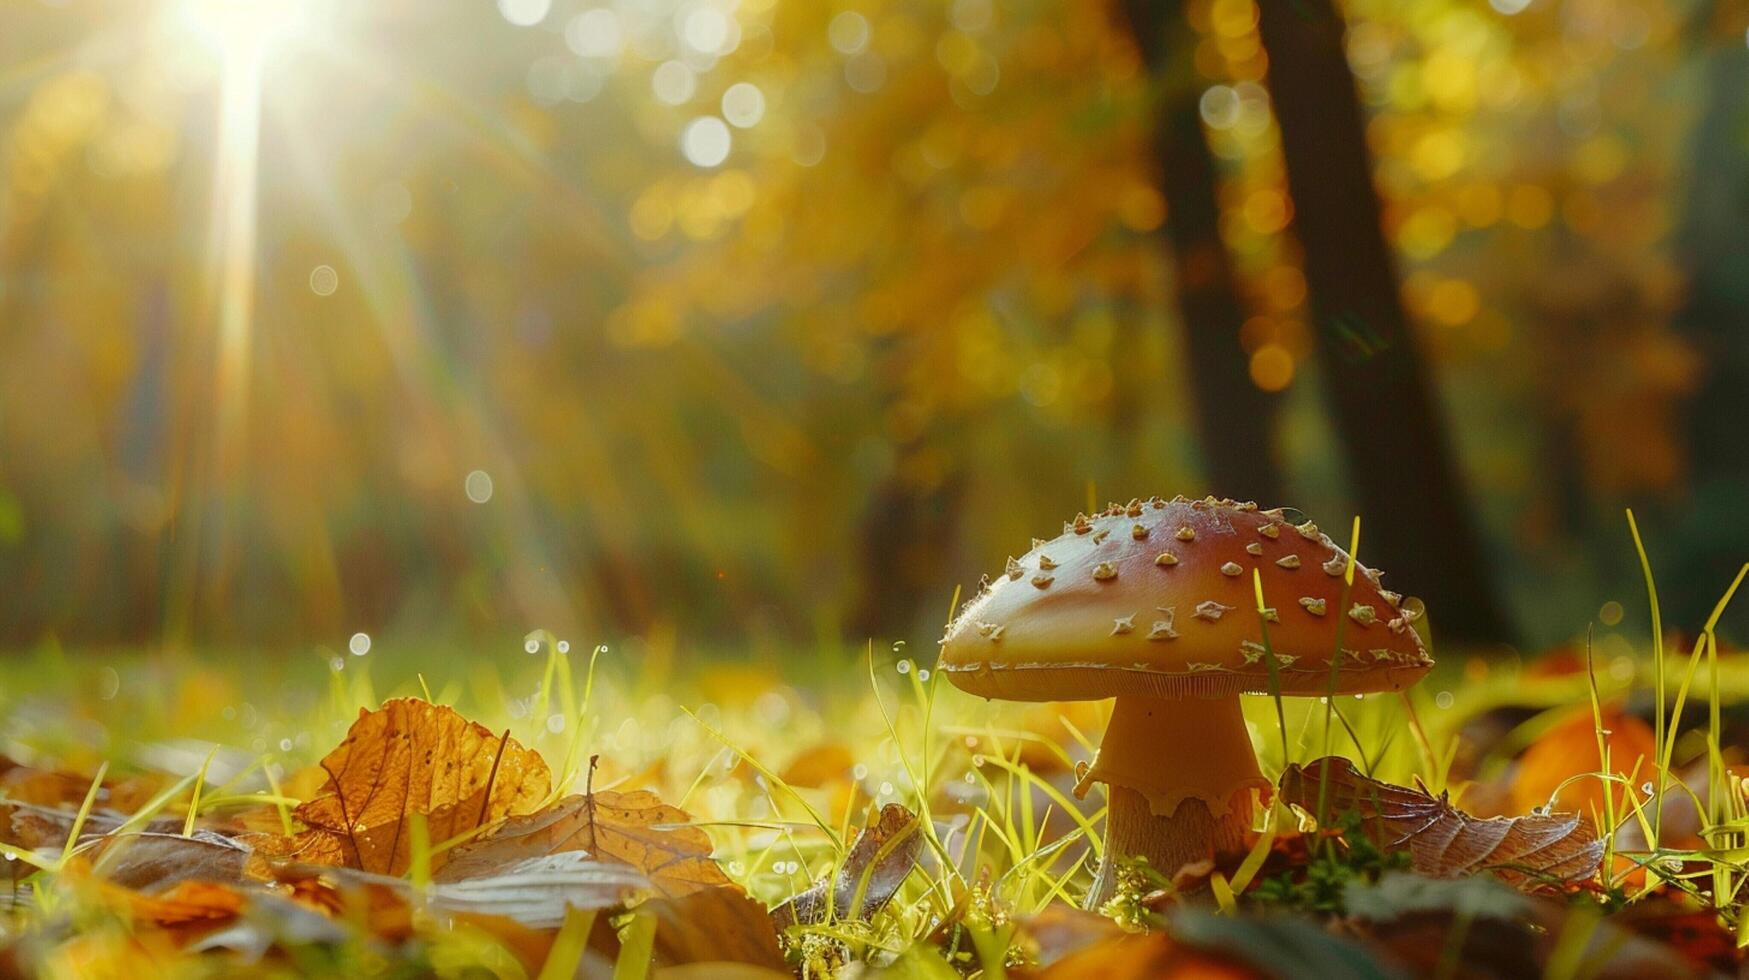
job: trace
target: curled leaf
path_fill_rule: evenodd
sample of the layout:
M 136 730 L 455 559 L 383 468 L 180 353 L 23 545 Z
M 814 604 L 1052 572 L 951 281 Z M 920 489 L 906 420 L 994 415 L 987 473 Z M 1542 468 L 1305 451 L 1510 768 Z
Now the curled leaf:
M 1326 814 L 1356 813 L 1366 837 L 1382 848 L 1408 849 L 1415 872 L 1431 877 L 1447 878 L 1487 871 L 1524 890 L 1575 883 L 1592 878 L 1601 863 L 1603 846 L 1589 820 L 1575 813 L 1534 814 L 1516 817 L 1476 818 L 1451 806 L 1445 793 L 1436 798 L 1424 792 L 1373 780 L 1358 772 L 1348 760 L 1333 757 L 1288 767 L 1280 780 L 1282 801 L 1316 814 L 1321 802 Z
M 886 804 L 876 821 L 858 834 L 833 882 L 824 879 L 771 911 L 773 920 L 780 930 L 798 924 L 817 924 L 831 917 L 868 919 L 890 899 L 918 861 L 923 841 L 917 816 L 899 804 Z
M 329 776 L 324 795 L 299 805 L 294 814 L 311 829 L 281 853 L 294 853 L 300 860 L 346 866 L 388 875 L 404 874 L 412 864 L 410 822 L 413 814 L 424 815 L 432 844 L 534 809 L 550 790 L 551 774 L 538 753 L 464 718 L 449 707 L 409 698 L 387 701 L 377 711 L 363 711 L 342 742 L 320 763 Z M 440 866 L 446 855 L 433 854 L 432 867 Z
M 556 929 L 563 922 L 566 908 L 601 909 L 622 906 L 648 889 L 647 879 L 636 871 L 619 864 L 596 860 L 584 853 L 575 851 L 534 857 L 510 863 L 482 877 L 461 878 L 449 877 L 430 886 L 426 898 L 433 907 L 455 912 L 502 916 L 534 929 Z
M 650 791 L 623 792 L 603 791 L 570 796 L 539 812 L 510 819 L 489 838 L 458 846 L 436 878 L 439 882 L 482 877 L 511 862 L 572 851 L 585 851 L 598 861 L 621 863 L 642 873 L 655 891 L 673 899 L 701 889 L 731 885 L 729 880 L 711 857 L 712 843 L 705 831 L 689 825 L 690 818 L 684 811 L 664 803 Z
M 193 880 L 230 885 L 244 882 L 251 849 L 241 842 L 203 830 L 186 837 L 179 834 L 150 832 L 105 835 L 82 846 L 77 855 L 89 861 L 93 874 L 117 885 L 148 892 Z

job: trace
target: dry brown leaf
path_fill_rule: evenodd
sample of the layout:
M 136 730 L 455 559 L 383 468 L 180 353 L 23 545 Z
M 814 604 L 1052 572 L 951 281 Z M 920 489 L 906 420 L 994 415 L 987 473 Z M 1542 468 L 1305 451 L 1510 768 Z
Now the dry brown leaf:
M 1324 807 L 1330 815 L 1352 810 L 1361 816 L 1363 832 L 1376 844 L 1387 849 L 1408 849 L 1415 872 L 1431 877 L 1446 878 L 1488 871 L 1525 890 L 1584 881 L 1596 874 L 1604 848 L 1589 820 L 1575 813 L 1476 818 L 1451 806 L 1444 792 L 1437 798 L 1418 790 L 1386 784 L 1363 776 L 1348 760 L 1334 757 L 1289 767 L 1280 780 L 1281 799 L 1312 814 L 1319 808 L 1320 785 L 1325 787 Z
M 745 894 L 738 886 L 701 889 L 677 898 L 657 898 L 639 907 L 656 915 L 658 922 L 654 948 L 659 965 L 698 963 L 740 963 L 780 970 L 786 965 L 779 944 L 777 932 L 765 907 Z
M 570 796 L 537 813 L 512 818 L 488 838 L 455 847 L 447 864 L 434 876 L 439 882 L 484 877 L 507 864 L 568 851 L 585 851 L 598 860 L 620 862 L 643 873 L 657 893 L 673 899 L 701 889 L 728 886 L 731 882 L 711 857 L 712 843 L 705 831 L 689 825 L 691 817 L 682 810 L 664 803 L 649 791 L 622 792 L 603 791 Z
M 0 754 L 0 796 L 7 800 L 49 807 L 61 806 L 77 808 L 83 800 L 92 782 L 92 776 L 57 770 L 42 769 L 21 764 L 6 756 Z M 104 779 L 96 801 L 101 808 L 130 812 L 137 809 L 163 786 L 162 778 L 153 776 L 117 776 Z
M 1020 920 L 1016 941 L 1029 950 L 1035 962 L 1041 969 L 1094 944 L 1117 938 L 1125 932 L 1112 918 L 1058 901 L 1051 904 L 1039 912 Z
M 918 817 L 899 804 L 886 804 L 875 822 L 860 832 L 850 848 L 831 888 L 831 914 L 841 918 L 850 917 L 868 918 L 889 900 L 918 861 L 923 843 Z M 772 910 L 772 919 L 779 930 L 798 924 L 815 924 L 828 919 L 828 880 L 822 879 L 808 889 Z M 860 910 L 851 913 L 859 894 L 862 898 Z
M 1511 781 L 1511 800 L 1520 812 L 1551 804 L 1582 813 L 1602 813 L 1605 808 L 1606 786 L 1600 779 L 1585 776 L 1604 769 L 1599 754 L 1595 717 L 1589 707 L 1575 708 L 1537 738 L 1519 759 Z M 1601 714 L 1612 772 L 1635 783 L 1650 777 L 1658 751 L 1652 726 L 1616 706 L 1606 706 Z M 1618 812 L 1625 812 L 1634 803 L 1624 798 L 1632 789 L 1617 784 L 1608 787 Z
M 324 795 L 298 806 L 296 816 L 311 829 L 298 836 L 292 851 L 303 861 L 338 864 L 387 875 L 402 875 L 411 865 L 410 816 L 424 814 L 433 845 L 511 816 L 532 811 L 549 792 L 552 775 L 538 753 L 466 719 L 449 707 L 409 698 L 387 701 L 377 711 L 363 711 L 340 745 L 321 761 L 329 778 Z M 442 866 L 445 851 L 432 857 L 433 868 Z
M 134 919 L 167 927 L 214 923 L 231 919 L 238 915 L 246 905 L 247 899 L 243 892 L 229 884 L 204 880 L 184 879 L 165 889 L 149 894 L 116 888 L 116 893 L 125 895 L 125 901 Z
M 92 873 L 114 884 L 140 891 L 155 891 L 188 880 L 233 884 L 247 880 L 246 871 L 251 852 L 249 847 L 237 841 L 206 831 L 198 831 L 192 836 L 151 832 L 107 835 L 82 845 L 77 855 L 89 863 Z
M 789 785 L 810 788 L 819 788 L 831 782 L 850 779 L 855 759 L 849 748 L 840 742 L 828 741 L 805 748 L 781 771 L 780 778 Z
M 1142 935 L 1124 935 L 1094 943 L 1069 954 L 1039 971 L 1019 974 L 1037 980 L 1252 980 L 1266 976 L 1263 972 L 1244 966 L 1223 955 L 1190 948 L 1177 943 L 1166 932 Z

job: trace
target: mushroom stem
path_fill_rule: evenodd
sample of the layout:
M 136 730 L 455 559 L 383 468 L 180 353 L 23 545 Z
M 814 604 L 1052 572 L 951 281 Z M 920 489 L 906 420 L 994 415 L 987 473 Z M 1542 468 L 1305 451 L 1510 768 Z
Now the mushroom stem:
M 1251 790 L 1270 785 L 1261 776 L 1237 695 L 1212 699 L 1191 698 L 1171 701 L 1147 697 L 1118 697 L 1113 716 L 1087 779 L 1110 786 L 1105 858 L 1088 899 L 1089 908 L 1101 905 L 1115 892 L 1117 857 L 1145 857 L 1153 868 L 1170 877 L 1188 863 L 1242 851 L 1251 820 Z

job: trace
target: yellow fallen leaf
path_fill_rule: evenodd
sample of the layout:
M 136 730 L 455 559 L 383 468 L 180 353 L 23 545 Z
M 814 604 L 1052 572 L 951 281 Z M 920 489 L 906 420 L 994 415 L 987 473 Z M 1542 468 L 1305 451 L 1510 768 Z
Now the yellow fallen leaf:
M 433 844 L 534 809 L 550 790 L 550 770 L 537 752 L 468 720 L 450 708 L 411 698 L 387 701 L 377 711 L 363 711 L 342 742 L 321 761 L 329 779 L 323 795 L 297 806 L 295 816 L 310 828 L 279 851 L 313 863 L 337 864 L 392 876 L 406 873 L 412 862 L 409 820 L 414 813 L 424 815 Z M 441 851 L 432 856 L 432 868 L 440 867 L 448 855 Z

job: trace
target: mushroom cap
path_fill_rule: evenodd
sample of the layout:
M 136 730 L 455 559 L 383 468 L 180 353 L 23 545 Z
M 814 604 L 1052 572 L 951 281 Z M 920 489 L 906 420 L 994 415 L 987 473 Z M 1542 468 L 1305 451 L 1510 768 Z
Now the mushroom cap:
M 1342 606 L 1347 554 L 1310 522 L 1294 525 L 1278 510 L 1260 510 L 1255 503 L 1181 497 L 1116 504 L 1094 517 L 1078 515 L 1056 539 L 1038 542 L 962 608 L 942 641 L 940 667 L 959 688 L 984 697 L 1024 701 L 1100 699 L 1113 696 L 1216 697 L 1269 691 L 1271 672 L 1251 570 L 1258 569 L 1269 615 L 1267 651 L 1273 652 L 1282 695 L 1306 696 L 1400 690 L 1414 684 L 1434 664 L 1412 624 L 1419 612 L 1379 585 L 1379 572 L 1357 564 L 1346 607 Z

